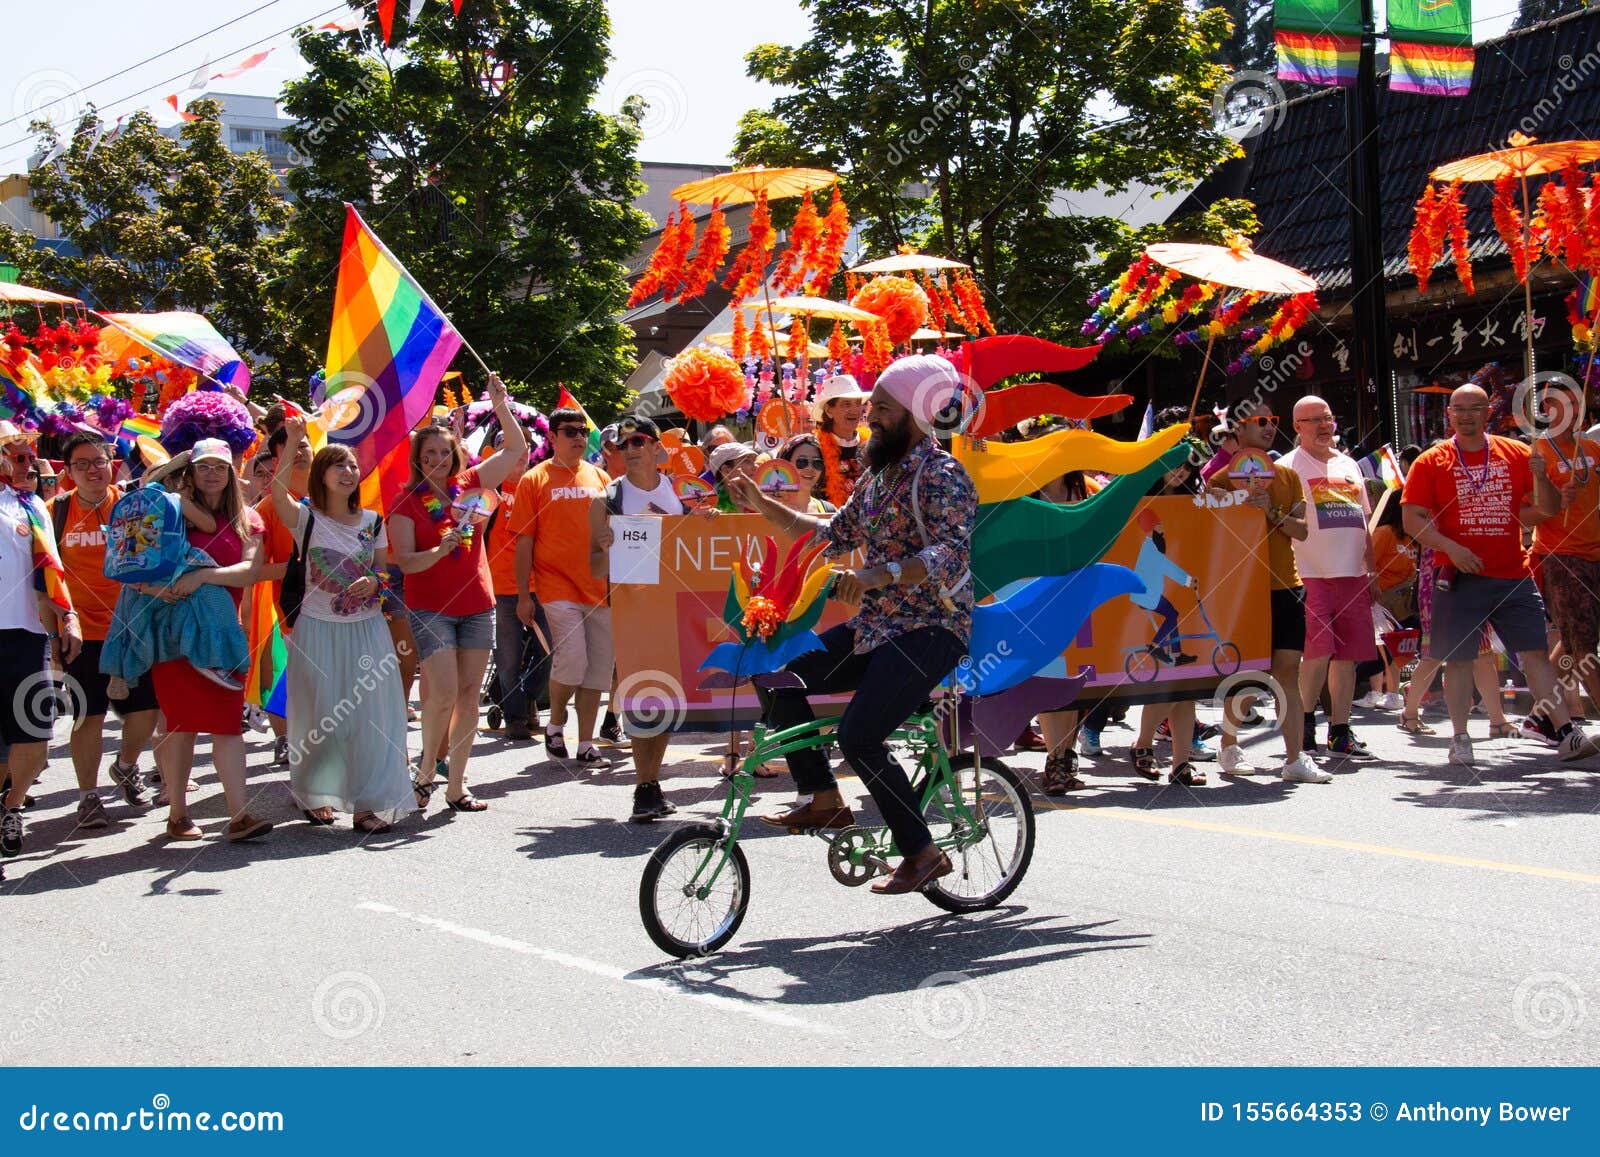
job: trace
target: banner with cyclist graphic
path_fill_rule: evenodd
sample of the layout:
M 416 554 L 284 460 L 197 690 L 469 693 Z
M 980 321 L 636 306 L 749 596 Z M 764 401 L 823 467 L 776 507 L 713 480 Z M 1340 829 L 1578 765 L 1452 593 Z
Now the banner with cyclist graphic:
M 1079 702 L 1110 700 L 1137 702 L 1209 697 L 1224 679 L 1270 666 L 1269 584 L 1262 513 L 1244 504 L 1241 492 L 1145 499 L 1100 561 L 1128 568 L 1143 582 L 1144 592 L 1119 596 L 1094 610 L 1063 654 L 1037 673 L 1044 678 L 1065 679 L 1093 669 Z M 715 648 L 738 638 L 724 620 L 731 574 L 741 551 L 751 551 L 758 563 L 766 536 L 773 536 L 781 559 L 793 541 L 756 515 L 738 514 L 707 521 L 694 517 L 661 518 L 655 583 L 613 583 L 612 604 L 620 707 L 647 729 L 695 730 L 750 726 L 759 717 L 760 705 L 749 682 L 730 688 L 700 666 Z M 849 618 L 853 609 L 830 601 L 814 628 L 819 633 Z M 838 712 L 848 695 L 814 697 L 819 715 Z M 971 656 L 975 668 L 987 663 L 984 656 Z

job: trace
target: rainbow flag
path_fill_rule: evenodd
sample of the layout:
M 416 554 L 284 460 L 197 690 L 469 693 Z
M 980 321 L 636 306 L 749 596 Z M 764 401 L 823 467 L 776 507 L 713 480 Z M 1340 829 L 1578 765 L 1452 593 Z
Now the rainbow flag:
M 570 408 L 577 409 L 583 416 L 588 428 L 584 458 L 593 460 L 599 456 L 601 448 L 601 438 L 599 429 L 582 406 L 563 384 L 559 389 L 557 409 Z
M 201 315 L 182 310 L 148 314 L 111 313 L 98 315 L 112 327 L 102 333 L 102 346 L 116 361 L 127 355 L 130 342 L 193 370 L 219 383 L 233 385 L 248 392 L 251 379 L 250 371 L 223 336 Z
M 145 435 L 155 438 L 159 438 L 161 424 L 159 419 L 152 415 L 135 413 L 122 421 L 120 428 L 120 434 L 130 439 Z
M 1404 482 L 1404 474 L 1397 457 L 1390 444 L 1386 444 L 1364 458 L 1358 464 L 1364 476 L 1383 481 L 1387 489 L 1394 490 L 1402 489 Z
M 1600 311 L 1600 278 L 1590 274 L 1580 274 L 1577 295 L 1579 314 L 1582 319 L 1594 319 Z
M 1305 33 L 1280 29 L 1275 32 L 1278 62 L 1276 72 L 1279 81 L 1304 83 L 1313 85 L 1346 87 L 1355 85 L 1359 60 L 1359 37 L 1334 34 Z
M 9 418 L 27 414 L 36 408 L 36 398 L 45 386 L 30 358 L 19 370 L 0 360 L 0 418 Z
M 1463 97 L 1470 92 L 1476 51 L 1472 46 L 1458 47 L 1390 41 L 1390 90 L 1440 96 Z
M 246 697 L 249 702 L 281 718 L 286 717 L 286 680 L 287 652 L 271 584 L 264 582 L 257 585 L 252 592 L 251 613 L 248 635 L 251 658 L 251 668 L 246 680 Z
M 359 413 L 328 433 L 328 441 L 353 446 L 362 470 L 362 501 L 370 509 L 387 511 L 407 479 L 405 448 L 411 431 L 430 416 L 440 380 L 463 341 L 448 319 L 348 203 L 325 371 L 329 397 L 358 385 L 363 391 Z

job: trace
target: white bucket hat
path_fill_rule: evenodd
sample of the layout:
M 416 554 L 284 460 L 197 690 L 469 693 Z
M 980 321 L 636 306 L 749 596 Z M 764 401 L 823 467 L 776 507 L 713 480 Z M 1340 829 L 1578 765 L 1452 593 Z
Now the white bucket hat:
M 822 422 L 825 407 L 828 402 L 841 399 L 867 401 L 870 395 L 863 391 L 854 377 L 849 374 L 836 374 L 824 380 L 811 407 L 811 416 L 814 422 Z

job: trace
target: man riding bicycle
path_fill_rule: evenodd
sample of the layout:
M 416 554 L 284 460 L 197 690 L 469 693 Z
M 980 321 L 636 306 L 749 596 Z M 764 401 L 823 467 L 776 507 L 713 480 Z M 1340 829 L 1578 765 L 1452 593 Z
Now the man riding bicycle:
M 814 530 L 835 557 L 863 548 L 867 565 L 840 573 L 833 597 L 861 607 L 854 618 L 821 634 L 823 649 L 801 656 L 787 667 L 805 686 L 771 693 L 766 723 L 776 730 L 812 721 L 807 695 L 855 691 L 835 730 L 841 752 L 871 792 L 904 859 L 891 875 L 871 885 L 874 892 L 894 895 L 917 890 L 952 871 L 950 859 L 935 846 L 905 772 L 890 755 L 885 741 L 928 697 L 967 652 L 973 600 L 968 568 L 971 527 L 976 517 L 977 495 L 967 471 L 928 434 L 935 415 L 960 393 L 960 377 L 948 359 L 914 355 L 892 363 L 878 379 L 871 395 L 865 475 L 842 508 L 828 520 L 803 514 L 761 492 L 749 478 L 729 482 L 735 498 L 791 535 Z M 838 788 L 824 749 L 808 748 L 786 756 L 798 789 L 810 797 L 793 810 L 762 819 L 792 832 L 851 827 L 855 821 Z

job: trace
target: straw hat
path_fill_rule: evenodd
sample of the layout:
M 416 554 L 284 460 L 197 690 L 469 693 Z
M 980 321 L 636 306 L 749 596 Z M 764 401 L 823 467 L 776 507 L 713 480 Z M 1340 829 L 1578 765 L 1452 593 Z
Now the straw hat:
M 39 436 L 38 432 L 34 430 L 22 430 L 9 420 L 0 419 L 0 448 L 16 441 L 36 442 Z

